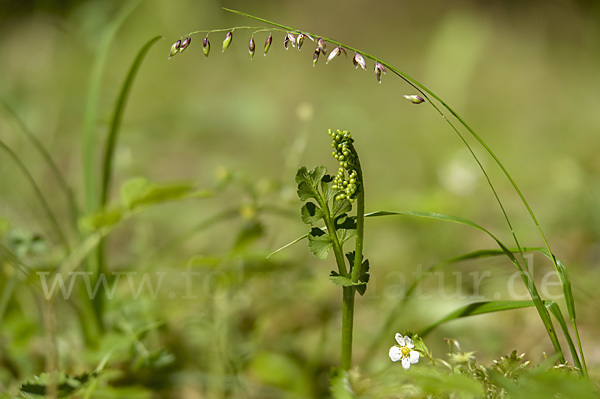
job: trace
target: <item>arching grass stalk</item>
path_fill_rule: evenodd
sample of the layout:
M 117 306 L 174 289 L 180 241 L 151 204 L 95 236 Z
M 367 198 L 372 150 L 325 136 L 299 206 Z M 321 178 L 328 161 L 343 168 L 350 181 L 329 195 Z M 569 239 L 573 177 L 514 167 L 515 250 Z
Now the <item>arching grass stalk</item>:
M 524 258 L 524 253 L 512 223 L 500 198 L 487 172 L 479 159 L 457 126 L 461 126 L 467 130 L 494 160 L 513 187 L 537 228 L 560 278 L 569 314 L 577 339 L 582 362 L 583 374 L 587 374 L 582 348 L 577 327 L 573 297 L 571 291 L 570 282 L 566 269 L 551 252 L 548 242 L 532 209 L 517 184 L 503 164 L 491 149 L 477 133 L 444 101 L 429 89 L 413 78 L 376 57 L 332 39 L 318 36 L 242 12 L 224 8 L 227 11 L 271 25 L 273 29 L 287 32 L 284 44 L 287 50 L 289 43 L 300 48 L 304 39 L 308 38 L 317 43 L 313 58 L 313 66 L 317 63 L 319 56 L 327 53 L 326 43 L 332 44 L 337 47 L 330 51 L 327 62 L 339 55 L 347 50 L 355 52 L 353 60 L 355 66 L 366 69 L 365 58 L 373 61 L 377 81 L 381 83 L 382 74 L 386 74 L 388 70 L 399 77 L 421 95 L 404 96 L 415 103 L 428 102 L 434 109 L 450 126 L 470 152 L 484 176 L 503 215 L 517 248 L 518 258 L 507 251 L 504 251 L 520 272 L 527 289 L 556 351 L 559 355 L 560 360 L 564 361 L 558 338 L 548 311 L 538 293 Z M 172 45 L 170 57 L 184 50 L 190 42 L 189 37 Z M 229 46 L 232 38 L 232 32 L 243 27 L 197 32 L 212 32 L 225 31 L 229 32 L 223 43 L 223 51 Z M 249 47 L 250 55 L 254 56 L 254 41 L 251 37 Z M 204 54 L 208 55 L 209 45 L 206 37 L 204 43 Z M 271 43 L 270 34 L 265 45 L 265 55 Z M 449 118 L 446 113 L 454 117 L 454 121 Z M 258 31 L 267 31 L 265 27 Z M 259 29 L 250 26 L 249 29 Z M 573 357 L 578 356 L 575 351 Z

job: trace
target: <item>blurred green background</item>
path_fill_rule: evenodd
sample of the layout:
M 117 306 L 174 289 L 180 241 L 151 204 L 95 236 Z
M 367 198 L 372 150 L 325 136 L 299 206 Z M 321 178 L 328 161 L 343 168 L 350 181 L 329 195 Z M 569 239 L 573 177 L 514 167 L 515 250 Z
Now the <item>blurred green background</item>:
M 173 397 L 320 397 L 326 390 L 328 368 L 338 363 L 341 292 L 326 279 L 334 261 L 317 261 L 302 242 L 265 261 L 266 255 L 307 231 L 300 221 L 294 174 L 301 165 L 337 167 L 330 155 L 328 128 L 352 131 L 366 178 L 367 210 L 413 210 L 441 212 L 470 218 L 510 242 L 510 234 L 485 180 L 462 143 L 429 105 L 412 105 L 401 97 L 415 92 L 389 72 L 377 85 L 370 61 L 368 71 L 357 70 L 343 56 L 326 65 L 323 58 L 312 68 L 312 45 L 284 51 L 282 33 L 273 32 L 274 44 L 266 58 L 261 55 L 266 33 L 256 34 L 258 53 L 251 61 L 246 48 L 251 31 L 236 30 L 230 49 L 221 54 L 222 33 L 211 34 L 212 52 L 206 59 L 201 50 L 202 35 L 195 35 L 187 52 L 167 60 L 170 44 L 193 30 L 264 25 L 223 11 L 221 7 L 232 8 L 336 40 L 376 56 L 425 84 L 452 106 L 490 145 L 517 181 L 535 211 L 554 251 L 570 269 L 586 359 L 592 370 L 598 370 L 600 347 L 597 343 L 600 270 L 600 95 L 600 4 L 596 1 L 328 1 L 142 1 L 125 20 L 108 52 L 95 125 L 98 166 L 114 105 L 126 73 L 140 47 L 157 33 L 166 37 L 150 50 L 138 74 L 126 108 L 116 154 L 112 202 L 119 202 L 118 185 L 138 175 L 157 182 L 188 181 L 203 189 L 219 188 L 213 198 L 162 205 L 123 224 L 108 238 L 109 271 L 167 272 L 159 298 L 119 294 L 106 304 L 109 331 L 95 348 L 85 344 L 72 306 L 57 302 L 59 367 L 70 373 L 90 372 L 111 349 L 112 388 L 138 386 L 131 398 L 160 390 Z M 124 1 L 0 1 L 0 97 L 47 147 L 83 205 L 82 130 L 91 72 L 105 31 Z M 386 354 L 396 331 L 418 330 L 473 299 L 510 299 L 506 281 L 515 270 L 504 258 L 464 263 L 441 278 L 431 277 L 384 338 L 373 341 L 419 269 L 464 252 L 493 247 L 491 240 L 464 227 L 404 218 L 367 221 L 365 252 L 371 262 L 372 278 L 366 297 L 357 298 L 354 362 L 364 370 L 375 372 L 393 367 Z M 453 337 L 485 363 L 516 348 L 537 362 L 553 349 L 534 310 L 528 309 L 453 322 L 436 330 L 425 340 L 438 356 L 447 351 L 442 337 Z M 18 382 L 45 369 L 41 298 L 23 278 L 0 323 L 0 389 L 14 389 Z M 6 153 L 0 156 L 0 214 L 15 229 L 43 236 L 50 253 L 57 244 L 33 191 Z M 45 163 L 24 136 L 13 115 L 3 108 L 0 113 L 0 137 L 26 164 L 63 223 L 68 217 L 66 203 Z M 542 246 L 540 237 L 511 186 L 481 149 L 477 149 L 526 246 Z M 188 266 L 202 273 L 193 283 L 199 299 L 184 299 L 185 281 L 176 276 Z M 210 218 L 230 210 L 230 217 L 196 233 L 181 237 Z M 532 258 L 537 279 L 552 270 L 552 265 L 537 255 Z M 473 287 L 473 274 L 491 271 L 481 287 Z M 0 287 L 5 287 L 13 268 L 3 265 Z

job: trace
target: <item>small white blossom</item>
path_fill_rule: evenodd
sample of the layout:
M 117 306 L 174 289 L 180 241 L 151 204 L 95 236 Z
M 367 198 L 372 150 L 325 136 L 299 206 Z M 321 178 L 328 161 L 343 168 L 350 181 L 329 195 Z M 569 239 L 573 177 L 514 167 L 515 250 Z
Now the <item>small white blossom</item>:
M 407 336 L 403 336 L 398 333 L 394 336 L 399 345 L 392 346 L 389 351 L 389 356 L 393 362 L 398 362 L 396 361 L 402 360 L 402 367 L 406 370 L 410 369 L 411 364 L 416 364 L 419 360 L 419 352 L 415 351 L 413 341 Z

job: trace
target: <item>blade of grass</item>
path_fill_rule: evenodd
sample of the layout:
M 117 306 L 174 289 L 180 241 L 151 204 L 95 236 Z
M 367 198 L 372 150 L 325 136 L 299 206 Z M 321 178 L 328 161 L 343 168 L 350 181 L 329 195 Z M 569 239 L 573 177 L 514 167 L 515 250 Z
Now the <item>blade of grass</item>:
M 429 212 L 401 211 L 392 212 L 388 211 L 377 211 L 364 215 L 367 217 L 392 216 L 410 216 L 433 219 L 465 225 L 481 231 L 485 233 L 495 241 L 504 253 L 512 262 L 517 268 L 537 310 L 556 352 L 560 353 L 561 359 L 564 363 L 564 359 L 559 341 L 548 312 L 543 303 L 531 275 L 523 268 L 514 255 L 496 236 L 481 226 L 467 219 L 459 217 L 444 214 Z M 518 251 L 522 254 L 522 248 Z
M 518 309 L 535 306 L 534 301 L 485 301 L 481 302 L 476 302 L 461 307 L 445 316 L 441 319 L 418 332 L 419 336 L 423 337 L 440 325 L 447 322 L 461 318 L 491 313 L 501 311 Z M 545 305 L 551 301 L 543 301 Z
M 163 39 L 163 36 L 159 35 L 147 41 L 141 48 L 137 54 L 133 62 L 122 86 L 117 100 L 115 104 L 114 112 L 112 117 L 110 130 L 107 138 L 104 158 L 103 162 L 102 183 L 100 202 L 100 207 L 105 207 L 109 193 L 112 174 L 112 167 L 114 151 L 116 145 L 123 112 L 134 80 L 144 58 L 150 49 L 158 40 Z
M 7 280 L 3 288 L 1 297 L 0 298 L 0 325 L 2 325 L 2 321 L 9 302 L 12 295 L 15 287 L 18 280 L 18 273 L 13 273 L 11 277 Z
M 85 205 L 84 209 L 85 214 L 89 214 L 97 210 L 97 190 L 96 181 L 95 126 L 97 115 L 100 95 L 100 91 L 103 72 L 107 62 L 109 48 L 118 30 L 128 16 L 130 15 L 140 2 L 140 0 L 131 0 L 124 5 L 107 27 L 102 35 L 96 54 L 90 79 L 88 88 L 87 99 L 84 116 L 83 133 L 83 143 L 82 154 L 83 158 Z
M 437 95 L 418 81 L 387 63 L 373 56 L 329 38 L 322 37 L 323 39 L 352 51 L 359 53 L 364 57 L 380 63 L 395 74 L 420 93 L 436 111 L 450 126 L 453 131 L 457 134 L 468 149 L 484 175 L 502 212 L 517 247 L 520 248 L 518 238 L 502 202 L 495 189 L 487 172 L 471 147 L 455 125 L 435 103 L 431 101 L 430 97 L 439 102 L 443 108 L 451 114 L 476 140 L 494 160 L 508 180 L 526 208 L 540 235 L 549 253 L 552 254 L 549 244 L 537 219 L 531 207 L 522 192 L 509 172 L 497 156 L 480 136 L 461 118 L 459 114 Z M 230 9 L 224 8 L 224 10 L 287 30 L 295 32 L 300 32 L 302 31 L 242 12 Z M 580 352 L 583 357 L 583 353 L 576 324 L 574 322 L 574 326 L 577 337 Z M 560 275 L 560 267 L 553 256 L 553 262 L 556 269 Z M 583 367 L 585 375 L 587 375 L 587 369 L 583 360 Z M 522 251 L 519 251 L 522 260 L 525 265 Z M 570 296 L 566 292 L 565 297 Z
M 553 301 L 550 302 L 545 305 L 550 311 L 557 321 L 561 328 L 571 352 L 575 366 L 579 368 L 582 373 L 584 372 L 582 363 L 577 355 L 577 351 L 569 333 L 568 328 L 561 311 L 557 303 Z
M 159 35 L 154 37 L 145 43 L 138 52 L 131 66 L 119 93 L 111 121 L 110 131 L 107 138 L 103 163 L 102 174 L 102 181 L 100 201 L 100 209 L 105 206 L 108 198 L 112 173 L 112 169 L 114 150 L 117 142 L 119 129 L 121 124 L 122 117 L 133 82 L 145 56 L 153 45 L 163 37 Z M 102 239 L 98 245 L 96 253 L 97 261 L 96 268 L 97 272 L 96 276 L 101 276 L 105 271 L 106 255 L 104 249 L 104 243 Z M 93 298 L 95 310 L 101 314 L 103 307 L 103 292 L 101 292 Z
M 41 155 L 55 177 L 66 198 L 70 210 L 72 227 L 76 230 L 77 226 L 78 209 L 73 192 L 66 182 L 61 172 L 48 151 L 44 146 L 26 125 L 22 119 L 19 116 L 5 100 L 0 100 L 0 102 L 7 112 L 16 123 L 18 127 Z
M 69 251 L 69 244 L 65 234 L 60 226 L 54 213 L 50 207 L 44 195 L 24 163 L 12 149 L 1 140 L 0 141 L 0 148 L 7 152 L 12 159 L 25 176 L 27 181 L 30 183 L 39 201 L 42 206 L 43 210 L 51 224 L 54 231 L 65 250 Z

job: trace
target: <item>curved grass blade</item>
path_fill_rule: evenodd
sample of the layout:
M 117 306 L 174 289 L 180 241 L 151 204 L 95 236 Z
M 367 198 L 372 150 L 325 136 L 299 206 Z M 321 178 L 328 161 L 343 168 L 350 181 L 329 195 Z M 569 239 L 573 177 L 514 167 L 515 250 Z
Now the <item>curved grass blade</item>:
M 569 317 L 572 323 L 577 342 L 578 344 L 579 354 L 581 358 L 581 369 L 586 377 L 588 374 L 587 367 L 582 346 L 576 321 L 576 316 L 574 302 L 574 298 L 572 292 L 570 280 L 565 266 L 560 259 L 559 259 L 547 248 L 538 248 L 537 250 L 552 260 L 560 279 Z M 570 340 L 570 336 L 568 334 L 568 329 L 563 329 L 563 330 L 568 341 Z M 577 354 L 573 353 L 573 357 L 575 358 Z
M 84 115 L 82 156 L 84 181 L 85 205 L 84 210 L 86 215 L 97 210 L 97 198 L 96 173 L 95 138 L 94 129 L 98 111 L 102 75 L 107 62 L 109 48 L 119 28 L 140 2 L 140 0 L 130 0 L 119 12 L 107 27 L 101 37 L 100 43 L 97 50 L 89 83 L 86 103 Z
M 418 332 L 419 336 L 423 337 L 440 325 L 447 322 L 461 318 L 491 313 L 501 311 L 525 308 L 535 306 L 534 301 L 484 301 L 469 304 L 459 308 L 436 322 Z M 552 301 L 543 301 L 545 305 Z
M 469 144 L 456 126 L 445 114 L 431 99 L 435 99 L 448 112 L 469 132 L 493 159 L 506 177 L 521 200 L 535 225 L 549 253 L 552 254 L 549 244 L 541 227 L 531 207 L 522 192 L 509 172 L 497 156 L 480 136 L 461 118 L 459 114 L 437 95 L 425 86 L 415 79 L 378 58 L 329 38 L 322 39 L 360 54 L 364 57 L 379 63 L 391 71 L 420 93 L 434 108 L 439 115 L 449 124 L 451 128 L 460 138 L 468 149 L 484 175 L 502 212 L 517 247 L 521 248 L 511 221 L 497 192 L 491 181 L 489 176 L 483 165 Z M 260 21 L 280 28 L 286 30 L 299 33 L 309 34 L 311 33 L 301 31 L 261 18 L 242 12 L 230 9 L 224 8 L 224 10 L 246 17 Z M 582 351 L 578 330 L 576 324 L 573 325 L 577 336 L 580 352 Z M 553 262 L 556 269 L 560 275 L 560 267 L 553 256 Z M 523 254 L 521 250 L 519 252 L 523 261 Z M 587 373 L 584 361 L 584 372 Z M 565 293 L 566 298 L 569 293 Z
M 71 214 L 72 224 L 75 229 L 77 225 L 78 209 L 73 192 L 66 182 L 62 174 L 50 154 L 44 146 L 30 130 L 19 116 L 10 106 L 6 101 L 0 99 L 0 102 L 16 123 L 18 127 L 41 155 L 58 182 L 66 197 Z
M 567 325 L 564 319 L 560 308 L 556 302 L 551 301 L 545 305 L 550 311 L 557 321 L 561 328 L 566 339 L 572 355 L 575 366 L 580 370 L 580 373 L 584 373 L 583 367 L 582 363 L 577 355 L 577 351 L 569 333 Z
M 433 219 L 460 224 L 468 226 L 484 232 L 496 242 L 503 252 L 512 262 L 517 268 L 536 308 L 556 352 L 560 354 L 562 362 L 564 359 L 559 341 L 548 312 L 543 303 L 532 278 L 528 271 L 524 269 L 512 252 L 494 235 L 486 229 L 479 225 L 467 219 L 450 215 L 430 212 L 402 211 L 377 211 L 366 214 L 365 217 L 390 216 L 412 216 Z M 521 247 L 519 253 L 523 254 Z
M 51 209 L 44 195 L 31 174 L 23 162 L 16 153 L 1 140 L 0 141 L 0 148 L 4 149 L 10 156 L 25 176 L 33 188 L 36 195 L 42 206 L 43 210 L 50 222 L 56 235 L 66 250 L 68 251 L 69 245 L 67 238 L 59 224 L 55 215 Z
M 106 204 L 109 192 L 112 173 L 112 162 L 123 112 L 134 80 L 137 73 L 145 56 L 153 45 L 159 40 L 164 37 L 158 35 L 146 42 L 139 51 L 134 60 L 131 66 L 127 76 L 122 86 L 117 100 L 115 104 L 114 112 L 112 117 L 110 130 L 107 138 L 104 158 L 103 162 L 102 183 L 100 206 L 102 207 Z
M 267 259 L 271 257 L 281 251 L 303 240 L 307 238 L 309 234 L 308 233 L 288 243 L 276 250 L 271 253 L 267 256 Z

